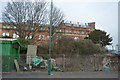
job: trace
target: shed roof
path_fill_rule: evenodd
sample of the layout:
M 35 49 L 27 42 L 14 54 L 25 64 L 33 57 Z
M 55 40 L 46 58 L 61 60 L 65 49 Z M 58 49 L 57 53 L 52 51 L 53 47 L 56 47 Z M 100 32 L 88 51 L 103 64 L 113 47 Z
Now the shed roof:
M 7 39 L 3 38 L 0 38 L 0 43 L 13 43 L 11 44 L 17 43 L 22 47 L 21 43 L 16 39 L 9 39 L 5 38 Z

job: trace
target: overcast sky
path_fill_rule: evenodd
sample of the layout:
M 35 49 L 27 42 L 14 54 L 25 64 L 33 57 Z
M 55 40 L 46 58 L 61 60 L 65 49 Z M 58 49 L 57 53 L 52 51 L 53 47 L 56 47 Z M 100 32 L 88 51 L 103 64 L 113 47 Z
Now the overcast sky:
M 102 0 L 104 1 L 98 0 L 53 0 L 54 4 L 59 8 L 61 9 L 61 10 L 65 15 L 65 19 L 69 21 L 73 21 L 75 23 L 80 22 L 85 23 L 92 22 L 96 22 L 96 29 L 100 29 L 105 31 L 113 37 L 113 46 L 115 46 L 118 42 L 118 0 Z M 5 3 L 3 3 L 8 1 L 10 0 L 5 0 L 1 3 L 0 4 L 0 12 L 3 8 L 4 10 Z M 51 0 L 46 0 L 49 1 Z M 113 47 L 108 47 L 111 48 Z

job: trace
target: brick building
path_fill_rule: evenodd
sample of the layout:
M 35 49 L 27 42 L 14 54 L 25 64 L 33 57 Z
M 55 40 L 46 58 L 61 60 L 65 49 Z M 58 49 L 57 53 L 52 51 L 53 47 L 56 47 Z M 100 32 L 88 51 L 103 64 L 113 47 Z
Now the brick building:
M 53 35 L 54 38 L 57 38 L 63 35 L 69 36 L 73 38 L 74 39 L 78 39 L 82 40 L 86 37 L 87 37 L 89 33 L 95 29 L 95 22 L 80 24 L 81 23 L 74 24 L 70 22 L 71 23 L 68 23 L 62 22 L 59 27 L 53 27 L 54 32 Z M 41 26 L 39 30 L 41 30 L 34 35 L 35 42 L 36 44 L 40 44 L 41 42 L 46 43 L 48 42 L 49 38 L 49 26 L 42 26 L 42 28 Z M 4 25 L 0 24 L 0 37 L 6 36 L 13 37 L 11 38 L 16 39 L 20 37 L 15 33 L 16 27 L 17 26 L 8 25 Z M 29 35 L 29 39 L 32 39 L 32 35 Z M 33 30 L 34 32 L 34 29 Z

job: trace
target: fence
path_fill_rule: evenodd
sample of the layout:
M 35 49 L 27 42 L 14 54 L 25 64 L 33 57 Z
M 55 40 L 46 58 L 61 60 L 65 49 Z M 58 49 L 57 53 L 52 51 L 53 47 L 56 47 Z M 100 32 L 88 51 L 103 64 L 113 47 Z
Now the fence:
M 66 56 L 64 63 L 65 61 L 64 65 L 64 69 L 63 67 L 64 71 L 73 71 L 71 72 L 76 71 L 87 71 L 85 72 L 92 71 L 102 71 L 103 69 L 103 64 L 104 56 L 102 55 L 103 56 L 99 55 L 97 57 L 97 55 L 95 56 L 91 55 L 93 56 L 88 55 L 90 56 L 84 56 L 86 55 L 82 56 L 84 55 L 80 56 Z M 108 66 L 110 67 L 110 71 L 118 71 L 118 58 L 116 57 L 110 57 L 110 61 L 111 60 Z
M 57 71 L 72 72 L 85 72 L 102 71 L 103 69 L 103 61 L 105 56 L 103 55 L 70 55 L 72 56 L 68 55 L 55 55 L 51 57 L 54 59 L 51 59 L 56 61 L 52 61 L 51 66 L 53 67 L 57 66 L 59 69 L 60 70 L 55 70 L 53 71 Z M 36 66 L 36 67 L 31 64 L 30 65 L 26 64 L 26 62 L 27 56 L 25 55 L 21 55 L 20 58 L 19 66 L 21 71 L 27 71 L 32 72 L 37 71 L 35 72 L 43 71 L 47 71 L 47 66 L 45 67 L 41 66 L 43 67 L 40 66 L 44 63 L 42 62 Z M 110 62 L 108 66 L 109 66 L 110 70 L 107 71 L 118 71 L 118 57 L 116 56 L 111 56 L 110 58 Z M 47 64 L 47 58 L 46 56 L 48 55 L 41 55 L 37 57 L 39 58 L 43 57 L 44 61 L 46 61 Z M 15 72 L 15 68 L 14 66 L 14 70 Z M 33 56 L 32 58 L 34 58 Z M 31 66 L 31 70 L 30 68 Z

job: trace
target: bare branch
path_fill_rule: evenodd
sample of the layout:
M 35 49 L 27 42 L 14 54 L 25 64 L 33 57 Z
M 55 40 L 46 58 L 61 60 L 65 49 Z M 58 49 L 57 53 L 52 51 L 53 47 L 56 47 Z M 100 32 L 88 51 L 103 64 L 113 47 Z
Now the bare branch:
M 33 35 L 33 36 L 38 32 L 40 27 L 43 25 L 49 24 L 49 22 L 50 18 L 48 17 L 50 14 L 49 8 L 50 8 L 49 4 L 43 0 L 36 0 L 33 2 L 30 0 L 12 0 L 12 2 L 8 2 L 7 6 L 5 8 L 3 13 L 2 14 L 2 19 L 4 23 L 8 24 L 8 23 L 14 26 L 16 26 L 16 28 L 15 33 L 19 33 L 18 34 L 20 38 L 25 38 L 27 36 Z M 58 26 L 62 20 L 63 19 L 63 15 L 61 11 L 59 10 L 61 9 L 59 9 L 54 6 L 53 7 L 53 24 L 54 26 Z

